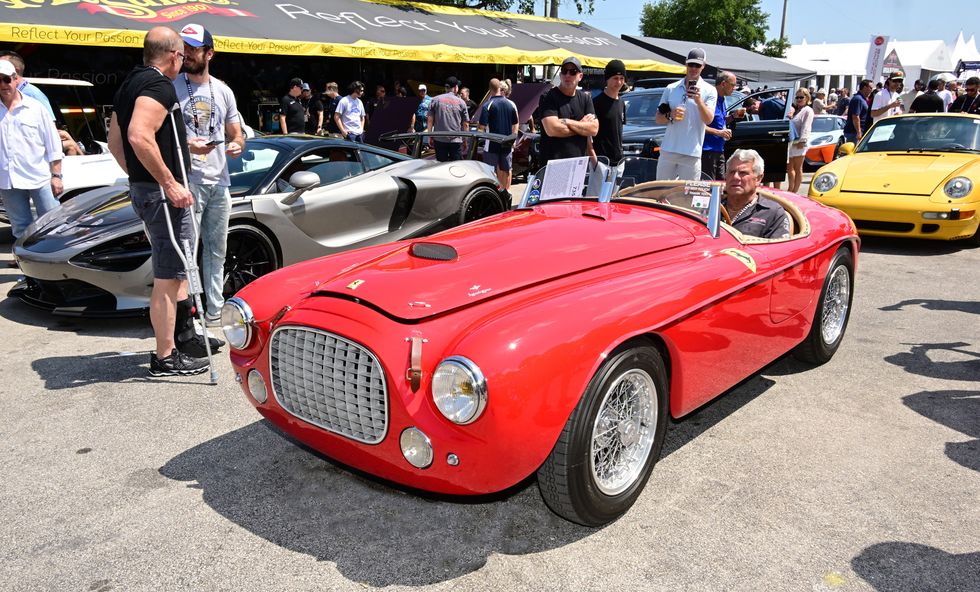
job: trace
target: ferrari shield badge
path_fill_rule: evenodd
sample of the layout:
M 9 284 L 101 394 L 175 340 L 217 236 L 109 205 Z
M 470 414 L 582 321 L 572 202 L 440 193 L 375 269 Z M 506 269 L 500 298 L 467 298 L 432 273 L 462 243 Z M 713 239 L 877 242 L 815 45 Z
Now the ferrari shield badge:
M 364 280 L 357 279 L 359 280 L 355 280 L 346 286 L 347 288 L 351 290 L 355 290 L 361 285 L 364 283 Z
M 736 259 L 742 263 L 753 273 L 755 273 L 757 268 L 753 257 L 749 254 L 738 249 L 729 248 L 721 250 L 721 253 L 728 255 Z

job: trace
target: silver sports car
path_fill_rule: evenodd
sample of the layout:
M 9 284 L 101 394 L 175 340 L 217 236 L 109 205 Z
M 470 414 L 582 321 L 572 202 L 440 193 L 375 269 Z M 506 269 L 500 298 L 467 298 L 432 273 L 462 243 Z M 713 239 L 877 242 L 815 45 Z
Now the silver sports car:
M 490 166 L 472 160 L 443 163 L 416 159 L 377 147 L 338 140 L 300 136 L 282 136 L 251 139 L 241 157 L 230 161 L 233 202 L 225 270 L 225 294 L 231 295 L 255 278 L 283 266 L 335 252 L 419 236 L 501 212 L 509 207 Z M 111 316 L 144 313 L 148 306 L 152 278 L 150 247 L 141 223 L 131 207 L 127 186 L 100 188 L 81 195 L 37 220 L 14 245 L 14 255 L 25 276 L 9 293 L 33 305 L 71 316 Z

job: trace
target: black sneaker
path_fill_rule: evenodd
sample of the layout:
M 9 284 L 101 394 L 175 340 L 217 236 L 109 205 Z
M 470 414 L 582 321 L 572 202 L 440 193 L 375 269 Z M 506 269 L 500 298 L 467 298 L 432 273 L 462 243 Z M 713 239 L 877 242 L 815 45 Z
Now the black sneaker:
M 185 340 L 177 340 L 175 344 L 178 351 L 192 358 L 207 358 L 207 352 L 203 336 L 195 333 L 192 338 Z M 217 353 L 220 348 L 225 345 L 224 341 L 213 337 L 209 337 L 211 350 L 212 355 Z
M 161 376 L 194 375 L 202 373 L 209 369 L 208 359 L 193 358 L 174 349 L 169 356 L 159 359 L 155 353 L 151 353 L 151 357 L 149 373 L 152 376 Z

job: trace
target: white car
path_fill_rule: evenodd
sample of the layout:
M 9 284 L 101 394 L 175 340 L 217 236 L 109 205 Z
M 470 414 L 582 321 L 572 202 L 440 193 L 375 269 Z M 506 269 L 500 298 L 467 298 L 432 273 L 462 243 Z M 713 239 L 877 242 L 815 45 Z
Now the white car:
M 839 155 L 839 147 L 844 144 L 843 131 L 846 121 L 844 117 L 835 115 L 823 114 L 814 117 L 809 140 L 805 157 L 805 164 L 811 167 L 818 168 L 836 159 Z

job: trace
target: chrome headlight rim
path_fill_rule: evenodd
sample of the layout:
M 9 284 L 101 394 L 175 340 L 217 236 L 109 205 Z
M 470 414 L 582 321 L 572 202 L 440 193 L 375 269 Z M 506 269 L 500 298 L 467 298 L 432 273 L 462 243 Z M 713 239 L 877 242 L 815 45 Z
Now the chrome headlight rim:
M 481 369 L 471 360 L 462 356 L 449 356 L 440 362 L 435 369 L 431 388 L 433 401 L 441 414 L 448 420 L 458 425 L 467 425 L 471 424 L 481 417 L 486 408 L 488 400 L 488 392 L 486 379 Z M 442 366 L 450 365 L 460 369 L 468 375 L 469 380 L 473 386 L 473 396 L 475 400 L 475 408 L 472 414 L 466 418 L 454 418 L 454 414 L 446 411 L 440 404 L 441 396 L 435 392 L 435 378 Z
M 943 190 L 945 195 L 952 199 L 961 199 L 970 195 L 973 189 L 973 181 L 967 177 L 961 176 L 956 176 L 945 183 Z M 952 186 L 958 183 L 962 183 L 961 195 L 954 194 Z
M 833 172 L 825 172 L 817 175 L 813 180 L 811 186 L 813 189 L 821 193 L 825 193 L 830 191 L 836 187 L 838 183 L 838 178 Z
M 251 343 L 253 332 L 254 315 L 249 305 L 243 299 L 236 297 L 232 297 L 227 300 L 222 308 L 222 331 L 228 343 L 231 348 L 240 350 L 246 348 Z M 238 341 L 231 333 L 229 325 L 225 323 L 225 309 L 233 310 L 241 320 L 241 328 L 244 329 L 244 336 Z

